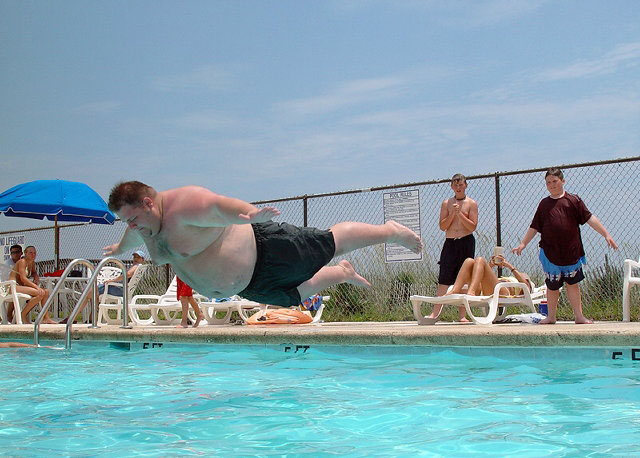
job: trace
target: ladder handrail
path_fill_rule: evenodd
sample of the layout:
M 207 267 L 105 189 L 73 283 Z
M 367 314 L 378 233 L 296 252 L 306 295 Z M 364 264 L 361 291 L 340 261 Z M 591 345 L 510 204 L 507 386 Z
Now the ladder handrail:
M 83 264 L 87 268 L 90 276 L 93 272 L 94 265 L 85 259 L 74 259 L 66 268 L 43 306 L 34 323 L 34 343 L 37 347 L 39 344 L 39 326 L 45 314 L 50 307 L 52 302 L 62 287 L 66 279 L 74 267 L 79 264 Z
M 91 291 L 93 294 L 93 308 L 92 327 L 97 328 L 97 294 L 96 281 L 101 269 L 105 264 L 114 263 L 120 267 L 123 273 L 123 324 L 122 328 L 131 328 L 128 325 L 128 279 L 126 273 L 126 267 L 122 261 L 114 257 L 107 257 L 102 260 L 95 269 L 92 263 L 84 259 L 74 259 L 66 268 L 35 321 L 34 324 L 34 344 L 39 346 L 39 327 L 44 315 L 49 308 L 53 299 L 58 293 L 73 267 L 79 264 L 86 266 L 90 275 L 88 282 L 67 320 L 65 336 L 65 349 L 71 348 L 71 332 L 73 323 L 81 307 Z
M 92 290 L 94 295 L 93 310 L 92 327 L 97 328 L 97 289 L 94 287 L 98 276 L 103 267 L 107 264 L 114 263 L 122 270 L 123 283 L 123 328 L 129 328 L 128 323 L 128 279 L 126 274 L 127 268 L 121 260 L 114 257 L 108 257 L 101 260 L 97 266 L 75 306 L 68 318 L 66 326 L 65 337 L 65 349 L 70 349 L 71 345 L 71 332 L 73 323 L 80 310 L 81 306 L 89 295 L 89 291 Z

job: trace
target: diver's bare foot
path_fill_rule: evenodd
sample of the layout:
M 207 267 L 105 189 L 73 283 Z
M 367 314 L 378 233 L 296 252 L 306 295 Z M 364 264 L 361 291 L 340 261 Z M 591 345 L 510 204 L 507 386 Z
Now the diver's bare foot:
M 48 317 L 44 317 L 42 321 L 42 324 L 58 324 L 57 322 Z
M 197 328 L 199 325 L 201 321 L 204 317 L 204 315 L 203 314 L 199 314 L 197 318 L 194 324 L 193 323 L 193 328 Z
M 463 317 L 458 319 L 458 322 L 465 323 L 469 323 L 470 321 L 465 317 Z
M 390 220 L 384 224 L 386 224 L 394 230 L 395 234 L 391 241 L 399 244 L 407 248 L 415 253 L 420 253 L 423 247 L 423 243 L 420 237 L 413 231 L 407 227 L 392 220 Z
M 181 322 L 180 324 L 175 327 L 179 328 L 188 328 L 188 323 L 186 322 Z
M 354 285 L 368 287 L 372 286 L 366 279 L 357 273 L 351 263 L 346 260 L 342 260 L 337 264 L 343 268 L 347 276 L 346 282 Z
M 593 324 L 593 321 L 583 316 L 583 317 L 575 319 L 575 324 Z
M 476 290 L 470 289 L 469 288 L 466 294 L 470 296 L 475 296 L 477 295 L 475 291 Z
M 554 318 L 547 317 L 539 322 L 539 324 L 554 324 L 556 323 L 556 319 Z

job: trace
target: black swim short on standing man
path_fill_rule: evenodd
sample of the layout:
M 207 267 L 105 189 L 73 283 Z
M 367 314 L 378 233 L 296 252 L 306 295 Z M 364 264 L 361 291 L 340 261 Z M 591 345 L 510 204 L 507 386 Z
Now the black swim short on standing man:
M 475 258 L 475 238 L 472 233 L 462 238 L 446 238 L 441 254 L 439 262 L 440 267 L 438 283 L 444 285 L 450 285 L 454 284 L 458 273 L 466 258 Z

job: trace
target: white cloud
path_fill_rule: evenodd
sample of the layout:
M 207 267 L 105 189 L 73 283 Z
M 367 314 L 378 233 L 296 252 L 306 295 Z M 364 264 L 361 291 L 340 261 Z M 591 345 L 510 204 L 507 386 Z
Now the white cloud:
M 332 113 L 366 104 L 378 104 L 405 96 L 410 96 L 416 92 L 418 87 L 436 81 L 440 81 L 452 75 L 453 71 L 444 67 L 428 64 L 424 64 L 413 68 L 385 76 L 357 79 L 343 82 L 323 94 L 319 95 L 280 102 L 274 105 L 277 113 L 297 119 L 302 116 L 322 115 Z
M 281 173 L 276 164 L 285 164 L 292 169 L 305 169 L 311 162 L 315 170 L 334 169 L 334 174 L 345 170 L 356 170 L 372 160 L 379 164 L 375 167 L 384 170 L 392 164 L 421 164 L 423 177 L 438 176 L 438 170 L 429 170 L 429 164 L 443 164 L 443 157 L 451 157 L 453 162 L 459 164 L 461 160 L 476 173 L 486 171 L 488 166 L 504 170 L 506 158 L 510 167 L 524 167 L 536 156 L 535 162 L 552 160 L 555 153 L 566 152 L 568 161 L 579 161 L 616 150 L 632 151 L 631 146 L 639 144 L 638 134 L 630 134 L 629 127 L 640 115 L 640 96 L 600 95 L 569 101 L 554 100 L 436 105 L 381 111 L 353 116 L 346 116 L 330 126 L 322 123 L 304 128 L 297 126 L 293 135 L 275 135 L 266 140 L 274 175 Z M 411 176 L 419 176 L 418 171 L 413 169 L 404 171 Z
M 370 126 L 378 128 L 390 127 L 409 131 L 422 128 L 439 127 L 446 129 L 454 129 L 457 137 L 464 136 L 464 132 L 473 129 L 486 128 L 490 124 L 504 129 L 509 126 L 530 129 L 544 128 L 554 129 L 569 125 L 578 125 L 589 121 L 631 119 L 640 115 L 640 97 L 628 95 L 600 95 L 568 101 L 524 101 L 497 103 L 477 103 L 462 105 L 432 106 L 399 110 L 382 111 L 353 117 L 348 122 L 353 125 Z
M 201 111 L 165 120 L 166 124 L 175 127 L 188 130 L 209 131 L 214 131 L 231 127 L 237 122 L 227 114 L 211 111 Z
M 341 84 L 333 90 L 322 95 L 307 98 L 295 99 L 277 104 L 277 109 L 281 112 L 295 116 L 302 116 L 324 114 L 367 102 L 383 100 L 398 94 L 406 84 L 406 79 L 392 76 L 386 77 L 354 80 Z
M 496 102 L 518 100 L 528 100 L 541 94 L 549 94 L 549 88 L 547 84 L 551 83 L 603 76 L 626 70 L 640 65 L 640 42 L 632 42 L 617 45 L 599 58 L 590 60 L 582 59 L 565 65 L 552 68 L 520 70 L 508 76 L 508 81 L 499 86 L 478 90 L 470 93 L 469 98 L 473 100 L 480 100 Z M 604 80 L 603 90 L 597 86 L 593 86 L 589 89 L 591 93 L 606 92 L 611 93 L 617 90 L 621 93 L 627 93 L 630 89 L 627 81 L 619 83 L 614 79 Z
M 203 66 L 182 74 L 164 76 L 156 78 L 153 82 L 153 87 L 158 90 L 163 91 L 189 90 L 192 89 L 214 91 L 224 90 L 231 86 L 232 77 L 229 71 L 213 66 Z
M 73 111 L 75 114 L 84 115 L 93 115 L 108 114 L 114 112 L 119 109 L 122 105 L 122 103 L 114 101 L 98 101 L 100 102 L 95 102 L 84 104 L 74 108 Z
M 600 58 L 588 60 L 580 60 L 565 66 L 551 69 L 539 73 L 535 79 L 539 81 L 554 81 L 597 76 L 614 73 L 621 69 L 640 65 L 640 42 L 632 42 L 630 43 L 620 44 Z
M 547 0 L 443 0 L 352 0 L 348 2 L 340 0 L 333 3 L 335 10 L 349 13 L 358 12 L 364 9 L 381 8 L 408 10 L 416 10 L 439 17 L 445 23 L 458 27 L 478 27 L 489 26 L 526 16 L 541 7 Z
M 466 2 L 462 9 L 465 20 L 474 25 L 481 26 L 493 25 L 498 23 L 507 21 L 524 16 L 534 11 L 544 4 L 548 0 L 494 0 L 490 1 L 476 1 Z

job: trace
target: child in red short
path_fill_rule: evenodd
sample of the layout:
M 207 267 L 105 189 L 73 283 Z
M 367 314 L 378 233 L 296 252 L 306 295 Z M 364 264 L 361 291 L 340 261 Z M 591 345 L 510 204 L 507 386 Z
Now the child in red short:
M 180 302 L 182 307 L 182 317 L 180 325 L 177 327 L 188 328 L 188 319 L 189 303 L 192 306 L 197 318 L 192 327 L 196 328 L 204 317 L 204 316 L 199 307 L 197 302 L 194 298 L 192 288 L 181 280 L 180 278 L 176 276 L 177 284 L 177 298 Z

